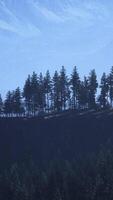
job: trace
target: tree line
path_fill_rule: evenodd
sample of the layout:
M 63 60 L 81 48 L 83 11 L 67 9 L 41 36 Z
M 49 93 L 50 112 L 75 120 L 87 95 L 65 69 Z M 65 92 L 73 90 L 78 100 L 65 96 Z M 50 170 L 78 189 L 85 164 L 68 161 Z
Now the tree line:
M 79 110 L 84 109 L 97 109 L 95 108 L 105 109 L 113 106 L 113 66 L 111 69 L 109 74 L 103 73 L 101 80 L 99 85 L 97 79 L 97 75 L 94 69 L 90 71 L 89 76 L 84 76 L 83 81 L 81 79 L 76 66 L 74 68 L 70 77 L 67 75 L 66 70 L 63 65 L 59 73 L 56 70 L 52 78 L 48 69 L 44 77 L 42 73 L 38 75 L 34 71 L 32 75 L 28 75 L 22 90 L 18 87 L 13 91 L 8 91 L 5 98 L 4 102 L 0 94 L 0 114 L 3 114 L 11 116 L 15 114 L 16 115 L 36 115 L 40 112 L 51 113 L 62 111 L 70 109 L 75 109 Z

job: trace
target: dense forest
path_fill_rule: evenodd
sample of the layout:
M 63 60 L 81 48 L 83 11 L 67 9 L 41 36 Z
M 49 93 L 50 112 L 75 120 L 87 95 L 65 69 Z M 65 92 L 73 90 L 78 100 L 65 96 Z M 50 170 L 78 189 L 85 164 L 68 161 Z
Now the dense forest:
M 1 118 L 0 121 L 0 199 L 3 200 L 54 200 L 113 200 L 113 111 L 105 111 L 93 111 L 90 113 L 83 112 L 83 115 L 71 111 L 59 116 L 45 119 L 33 118 L 28 119 L 18 118 Z
M 21 116 L 25 115 L 30 116 L 35 116 L 39 115 L 46 113 L 51 113 L 73 109 L 79 110 L 88 109 L 99 109 L 97 108 L 105 109 L 113 106 L 113 66 L 110 72 L 107 76 L 105 73 L 102 74 L 100 85 L 97 80 L 97 76 L 95 70 L 91 70 L 88 77 L 85 76 L 82 81 L 76 67 L 74 67 L 73 72 L 69 78 L 66 73 L 66 70 L 63 66 L 59 72 L 56 70 L 52 78 L 48 69 L 44 77 L 41 72 L 38 76 L 34 71 L 33 74 L 28 76 L 27 81 L 26 79 L 22 92 L 19 87 L 14 91 L 8 91 L 4 102 L 0 96 L 0 112 L 1 116 Z
M 41 170 L 35 163 L 31 161 L 24 163 L 19 164 L 15 164 L 8 170 L 4 172 L 0 178 L 0 198 L 3 200 L 38 200 L 80 200 L 112 200 L 113 198 L 113 151 L 100 151 L 96 156 L 82 160 L 74 160 L 71 162 L 66 161 L 58 162 L 54 162 L 56 161 L 50 163 L 48 168 Z

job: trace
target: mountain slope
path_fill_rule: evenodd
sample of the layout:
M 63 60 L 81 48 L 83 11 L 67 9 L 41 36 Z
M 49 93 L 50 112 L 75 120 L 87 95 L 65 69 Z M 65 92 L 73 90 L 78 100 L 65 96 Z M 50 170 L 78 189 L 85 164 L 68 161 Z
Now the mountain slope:
M 68 160 L 73 159 L 79 155 L 83 156 L 98 151 L 102 145 L 104 146 L 108 142 L 113 143 L 113 112 L 99 112 L 97 113 L 93 112 L 77 114 L 74 112 L 68 112 L 59 116 L 43 119 L 34 118 L 32 119 L 18 119 L 20 118 L 12 119 L 0 119 L 0 162 L 4 165 L 12 164 L 15 161 L 21 161 L 27 157 L 31 156 L 33 160 L 34 160 L 41 164 L 47 163 L 52 160 L 56 159 L 60 160 L 64 159 Z

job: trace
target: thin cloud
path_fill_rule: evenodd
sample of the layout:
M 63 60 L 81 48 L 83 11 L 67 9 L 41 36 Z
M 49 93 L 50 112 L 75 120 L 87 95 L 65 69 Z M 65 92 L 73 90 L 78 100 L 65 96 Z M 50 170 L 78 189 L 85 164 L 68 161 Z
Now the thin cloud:
M 105 6 L 107 5 L 98 1 L 87 1 L 89 0 L 80 1 L 82 0 L 78 1 L 69 0 L 67 1 L 62 1 L 62 3 L 58 1 L 58 8 L 51 8 L 51 6 L 48 6 L 48 7 L 44 5 L 43 0 L 42 2 L 36 1 L 32 1 L 32 5 L 33 5 L 38 16 L 39 13 L 47 20 L 51 21 L 55 23 L 64 23 L 72 21 L 72 22 L 79 23 L 84 23 L 85 26 L 92 25 L 94 24 L 96 20 L 102 21 L 110 19 L 110 15 L 112 17 L 111 13 L 109 13 L 109 7 Z M 56 2 L 54 5 L 56 6 Z
M 1 19 L 0 20 L 0 29 L 6 31 L 4 30 L 11 32 L 12 32 L 20 36 L 27 37 L 31 37 L 36 36 L 40 34 L 40 32 L 39 28 L 30 22 L 26 20 L 21 21 L 19 18 L 20 17 L 15 16 L 15 14 L 6 6 L 4 2 L 1 2 L 0 5 L 0 10 L 3 14 L 3 18 Z
M 58 13 L 55 12 L 50 9 L 47 9 L 49 8 L 42 6 L 44 5 L 37 3 L 39 2 L 32 2 L 32 5 L 35 11 L 36 15 L 36 16 L 40 15 L 45 18 L 45 19 L 53 22 L 58 23 L 64 22 L 64 18 L 63 18 L 62 14 Z
M 44 16 L 49 20 L 57 23 L 60 22 L 64 22 L 64 19 L 62 15 L 59 15 L 52 11 L 48 9 L 43 7 L 44 8 L 40 8 L 40 11 L 43 16 Z

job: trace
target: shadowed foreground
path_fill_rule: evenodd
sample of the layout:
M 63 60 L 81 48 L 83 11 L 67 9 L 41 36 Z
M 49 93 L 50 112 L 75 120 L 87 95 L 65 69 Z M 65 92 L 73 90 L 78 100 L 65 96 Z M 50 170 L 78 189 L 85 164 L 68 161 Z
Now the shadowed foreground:
M 93 199 L 106 200 L 113 199 L 113 152 L 112 148 L 113 136 L 113 111 L 105 111 L 97 112 L 92 110 L 92 111 L 78 113 L 70 111 L 53 116 L 48 116 L 44 118 L 8 118 L 0 119 L 0 166 L 1 170 L 0 183 L 0 199 L 17 200 L 29 200 L 33 199 L 46 200 L 76 200 Z

